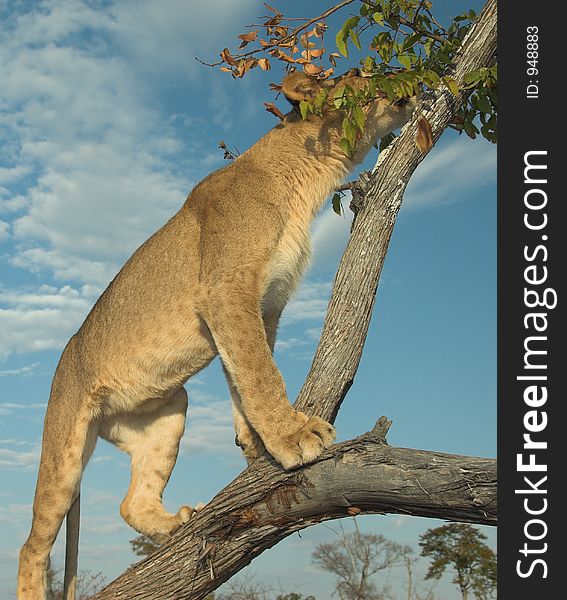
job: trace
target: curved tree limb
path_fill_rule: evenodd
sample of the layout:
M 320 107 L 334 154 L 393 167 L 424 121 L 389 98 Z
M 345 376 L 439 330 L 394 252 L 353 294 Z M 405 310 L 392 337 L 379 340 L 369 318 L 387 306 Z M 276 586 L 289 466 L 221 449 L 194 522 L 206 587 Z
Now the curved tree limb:
M 476 458 L 387 446 L 384 436 L 390 422 L 382 418 L 371 432 L 332 447 L 313 464 L 296 471 L 284 471 L 274 462 L 264 459 L 246 471 L 216 497 L 165 545 L 92 598 L 97 600 L 124 598 L 173 600 L 202 598 L 248 564 L 254 558 L 292 533 L 314 524 L 337 518 L 362 514 L 398 514 L 433 517 L 492 525 L 496 524 L 496 463 L 494 459 Z
M 383 443 L 387 424 L 383 419 L 370 434 L 332 447 L 316 463 L 293 472 L 284 471 L 267 457 L 257 461 L 216 496 L 202 511 L 150 557 L 136 565 L 92 598 L 98 599 L 200 599 L 247 565 L 253 558 L 291 533 L 318 522 L 352 514 L 393 512 L 488 524 L 496 524 L 496 468 L 494 460 L 388 447 Z M 407 183 L 418 164 L 426 156 L 415 147 L 416 118 L 380 157 L 372 176 L 361 183 L 363 201 L 359 205 L 350 241 L 339 266 L 320 342 L 309 374 L 296 403 L 297 408 L 330 420 L 334 419 L 356 373 L 367 333 L 379 278 L 393 228 Z M 496 1 L 489 0 L 463 43 L 452 76 L 459 82 L 467 72 L 492 64 L 496 53 Z M 463 98 L 442 90 L 431 95 L 424 113 L 432 127 L 433 139 L 437 140 L 452 118 Z

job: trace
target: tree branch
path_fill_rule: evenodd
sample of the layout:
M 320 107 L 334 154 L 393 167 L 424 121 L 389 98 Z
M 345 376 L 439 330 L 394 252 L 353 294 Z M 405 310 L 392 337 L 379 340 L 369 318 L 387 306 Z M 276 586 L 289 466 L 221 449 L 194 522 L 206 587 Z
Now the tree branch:
M 295 40 L 300 33 L 312 25 L 320 21 L 324 21 L 329 16 L 355 1 L 356 0 L 343 0 L 343 1 L 331 7 L 316 17 L 306 20 L 306 22 L 295 28 L 276 42 L 248 51 L 240 53 L 236 53 L 231 56 L 236 60 L 240 60 L 271 49 L 282 46 L 288 42 Z M 224 60 L 213 63 L 207 63 L 196 57 L 195 58 L 198 62 L 206 66 L 215 67 L 224 64 Z M 259 26 L 264 28 L 264 25 Z
M 364 203 L 357 202 L 357 213 L 349 242 L 339 265 L 320 341 L 308 376 L 295 405 L 300 410 L 333 421 L 354 379 L 360 360 L 375 300 L 377 286 L 405 189 L 416 167 L 426 157 L 414 144 L 420 114 L 416 116 L 380 155 L 371 177 L 359 182 L 365 198 Z M 478 19 L 463 41 L 460 52 L 456 58 L 451 76 L 460 84 L 465 74 L 491 64 L 496 56 L 496 0 L 488 0 Z M 430 93 L 421 104 L 421 113 L 431 124 L 434 143 L 438 139 L 454 116 L 465 97 L 466 91 L 454 97 L 447 89 L 443 88 Z
M 496 524 L 496 473 L 494 460 L 388 447 L 383 443 L 389 423 L 382 419 L 368 435 L 332 447 L 314 464 L 293 472 L 285 472 L 268 457 L 260 460 L 241 474 L 151 557 L 136 565 L 96 595 L 95 599 L 154 599 L 199 600 L 249 563 L 253 558 L 291 533 L 318 522 L 359 513 L 398 513 L 490 524 Z M 367 332 L 379 277 L 407 182 L 424 155 L 414 145 L 418 117 L 380 156 L 372 177 L 362 184 L 366 198 L 359 207 L 351 237 L 338 271 L 321 338 L 310 372 L 296 403 L 296 408 L 333 420 L 355 376 Z M 488 0 L 486 6 L 463 42 L 461 52 L 455 61 L 452 76 L 460 83 L 464 74 L 492 63 L 496 52 L 496 1 Z M 455 98 L 445 89 L 430 94 L 423 112 L 431 124 L 434 140 L 438 139 L 455 113 L 466 92 Z
M 248 564 L 258 555 L 292 533 L 314 524 L 337 518 L 362 514 L 397 514 L 434 517 L 494 525 L 496 521 L 496 460 L 475 458 L 387 446 L 383 438 L 390 422 L 383 417 L 372 431 L 355 439 L 335 445 L 321 456 L 315 463 L 294 472 L 285 472 L 268 457 L 260 460 L 241 475 L 166 544 L 94 596 L 91 600 L 124 599 L 199 600 Z

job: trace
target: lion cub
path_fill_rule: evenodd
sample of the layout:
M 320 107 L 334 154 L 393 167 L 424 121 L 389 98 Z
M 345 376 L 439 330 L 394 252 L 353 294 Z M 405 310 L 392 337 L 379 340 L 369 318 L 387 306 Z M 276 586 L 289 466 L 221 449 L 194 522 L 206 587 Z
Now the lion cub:
M 161 542 L 191 516 L 193 509 L 185 505 L 175 515 L 164 510 L 161 497 L 176 460 L 188 403 L 183 384 L 219 354 L 230 388 L 237 440 L 249 463 L 266 451 L 287 470 L 315 460 L 336 438 L 333 426 L 321 419 L 295 411 L 288 401 L 284 382 L 272 356 L 279 317 L 307 266 L 310 252 L 309 230 L 312 220 L 329 195 L 377 139 L 408 122 L 416 100 L 391 104 L 381 97 L 366 105 L 366 129 L 353 157 L 347 158 L 340 147 L 342 115 L 328 101 L 321 116 L 300 117 L 298 103 L 312 99 L 324 85 L 332 94 L 343 85 L 360 88 L 365 80 L 352 72 L 341 78 L 323 82 L 295 72 L 284 78 L 283 92 L 294 107 L 282 122 L 229 165 L 209 175 L 196 186 L 180 210 L 133 254 L 94 306 L 81 327 L 64 349 L 53 380 L 45 422 L 31 533 L 20 553 L 18 596 L 21 600 L 44 599 L 46 562 L 60 526 L 78 494 L 81 476 L 99 435 L 131 455 L 131 483 L 119 513 L 136 530 Z

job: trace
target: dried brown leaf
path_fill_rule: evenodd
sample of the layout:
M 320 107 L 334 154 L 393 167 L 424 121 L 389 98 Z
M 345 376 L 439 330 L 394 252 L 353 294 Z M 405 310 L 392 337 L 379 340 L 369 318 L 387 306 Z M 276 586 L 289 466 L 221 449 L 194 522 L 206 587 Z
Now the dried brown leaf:
M 311 57 L 318 58 L 322 56 L 324 54 L 325 50 L 324 48 L 316 48 L 308 50 Z
M 253 58 L 249 58 L 245 60 L 245 72 L 246 72 L 251 69 L 258 65 L 258 60 Z
M 281 15 L 280 11 L 277 9 L 269 5 L 265 2 L 263 2 L 264 6 L 270 11 L 276 13 L 277 15 Z
M 220 54 L 222 60 L 228 64 L 232 66 L 236 66 L 237 64 L 236 60 L 232 57 L 228 48 L 225 48 Z
M 274 26 L 272 33 L 277 37 L 286 37 L 288 32 L 288 27 L 284 26 L 276 26 L 275 28 Z
M 423 153 L 429 150 L 433 145 L 433 139 L 431 126 L 428 120 L 423 117 L 421 117 L 418 122 L 418 127 L 416 136 L 415 141 L 417 148 Z
M 264 103 L 266 110 L 267 111 L 282 120 L 284 119 L 284 117 L 283 113 L 279 110 L 275 104 L 271 103 Z
M 278 59 L 291 64 L 295 64 L 296 60 L 291 56 L 280 50 L 277 56 Z
M 276 27 L 281 21 L 281 14 L 279 14 L 271 18 L 263 24 L 263 26 L 268 28 L 270 34 L 272 33 L 273 27 Z
M 308 75 L 312 75 L 313 76 L 318 75 L 323 71 L 323 67 L 309 63 L 305 64 L 304 64 L 303 68 L 304 72 Z
M 236 36 L 243 41 L 243 42 L 248 43 L 256 40 L 258 32 L 257 30 Z

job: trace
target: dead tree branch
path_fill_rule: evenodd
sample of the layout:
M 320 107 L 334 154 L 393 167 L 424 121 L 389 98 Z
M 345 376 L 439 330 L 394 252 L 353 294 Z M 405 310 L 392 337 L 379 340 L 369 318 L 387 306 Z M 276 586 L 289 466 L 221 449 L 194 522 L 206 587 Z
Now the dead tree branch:
M 384 436 L 390 422 L 382 418 L 372 431 L 355 439 L 332 446 L 316 463 L 294 472 L 286 472 L 267 457 L 248 469 L 218 495 L 185 527 L 166 544 L 93 597 L 97 600 L 123 598 L 173 600 L 202 598 L 247 565 L 258 555 L 292 533 L 314 524 L 351 515 L 392 513 L 488 524 L 496 524 L 496 465 L 493 459 L 475 458 L 387 446 Z

